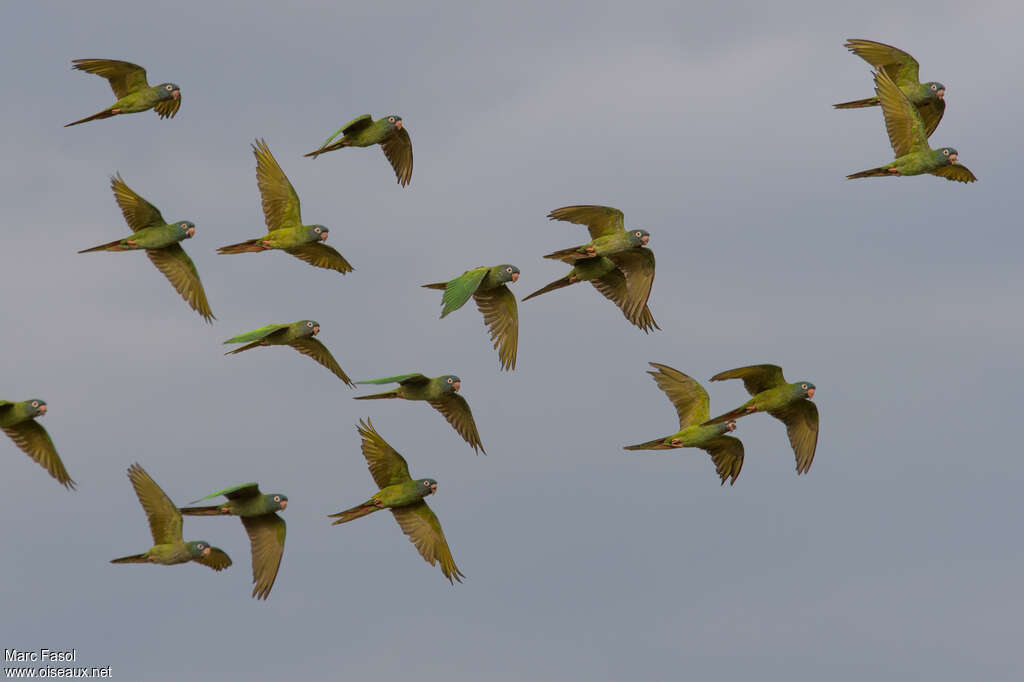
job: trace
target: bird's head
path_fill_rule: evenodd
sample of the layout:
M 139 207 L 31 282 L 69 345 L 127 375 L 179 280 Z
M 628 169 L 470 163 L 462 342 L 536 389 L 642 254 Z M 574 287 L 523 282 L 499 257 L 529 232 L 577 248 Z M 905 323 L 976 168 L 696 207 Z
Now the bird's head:
M 806 381 L 800 381 L 802 382 L 797 382 L 791 385 L 794 395 L 799 398 L 813 398 L 816 390 L 815 385 Z
M 328 228 L 319 224 L 315 224 L 306 226 L 306 237 L 309 242 L 326 241 L 328 237 Z
M 453 393 L 459 391 L 461 387 L 461 381 L 459 377 L 452 375 L 447 375 L 441 378 L 441 385 L 445 393 Z
M 390 128 L 394 130 L 400 130 L 403 128 L 402 117 L 392 114 L 387 116 L 384 120 L 385 124 Z
M 264 507 L 267 511 L 271 512 L 279 510 L 285 510 L 287 506 L 288 502 L 287 496 L 280 494 L 269 494 L 263 495 L 264 503 Z
M 930 94 L 930 96 L 940 100 L 944 99 L 946 89 L 944 85 L 938 82 L 929 82 L 924 84 Z
M 159 95 L 159 99 L 163 101 L 172 99 L 176 100 L 180 98 L 180 87 L 173 83 L 163 83 L 157 86 L 156 85 Z
M 187 543 L 187 545 L 190 556 L 194 559 L 209 555 L 211 551 L 211 547 L 209 543 L 204 540 L 194 541 Z
M 188 239 L 194 236 L 196 228 L 194 223 L 187 221 L 181 221 L 175 225 L 177 235 L 182 239 Z
M 421 479 L 415 482 L 424 496 L 436 493 L 437 487 L 437 481 L 433 479 Z
M 518 280 L 520 273 L 519 268 L 513 265 L 508 264 L 504 264 L 498 267 L 498 279 L 501 283 L 514 282 Z
M 952 148 L 945 147 L 938 150 L 942 155 L 945 160 L 950 164 L 954 164 L 958 163 L 958 153 L 956 149 Z
M 47 406 L 46 402 L 39 399 L 34 399 L 24 402 L 27 408 L 27 411 L 30 417 L 35 417 L 45 415 L 47 411 Z
M 650 237 L 649 232 L 645 230 L 636 229 L 629 232 L 628 235 L 630 243 L 633 247 L 647 245 Z
M 303 320 L 293 324 L 295 325 L 297 334 L 301 336 L 314 336 L 319 333 L 320 329 L 319 323 L 313 320 Z

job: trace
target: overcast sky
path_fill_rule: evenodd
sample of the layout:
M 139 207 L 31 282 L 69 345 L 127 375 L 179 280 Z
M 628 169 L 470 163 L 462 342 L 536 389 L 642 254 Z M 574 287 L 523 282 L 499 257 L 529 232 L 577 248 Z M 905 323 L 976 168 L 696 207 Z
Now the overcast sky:
M 135 3 L 19 3 L 6 7 L 1 25 L 4 93 L 1 399 L 49 401 L 45 424 L 79 490 L 68 493 L 5 438 L 1 444 L 5 558 L 0 564 L 0 648 L 77 648 L 79 665 L 112 666 L 115 680 L 314 679 L 527 680 L 1018 680 L 1024 551 L 1019 540 L 1024 463 L 1016 431 L 1024 379 L 1020 137 L 1023 8 L 1009 0 L 985 3 L 621 3 L 318 3 L 178 2 L 158 10 Z M 476 266 L 512 262 L 523 271 L 513 290 L 520 298 L 565 273 L 541 254 L 586 241 L 584 228 L 545 219 L 550 209 L 579 202 L 617 206 L 630 226 L 649 229 L 659 268 L 649 306 L 663 331 L 645 336 L 588 285 L 551 293 L 522 305 L 518 369 L 501 373 L 479 313 L 471 304 L 440 321 L 440 294 L 418 287 Z M 822 432 L 812 469 L 798 478 L 783 425 L 763 414 L 738 422 L 748 457 L 735 487 L 721 487 L 704 452 L 624 453 L 620 447 L 676 431 L 676 412 L 645 372 L 648 360 L 668 364 L 703 381 L 729 367 L 771 362 L 816 385 Z M 231 570 L 108 564 L 110 558 L 147 550 L 152 537 L 124 470 L 137 460 L 178 504 L 247 480 L 289 496 L 287 552 L 269 600 L 253 601 L 247 538 L 236 518 L 186 518 L 184 536 L 218 544 L 236 561 Z M 879 109 L 834 111 L 831 104 L 872 95 L 869 66 L 841 46 L 851 36 L 897 44 L 919 58 L 922 78 L 946 84 L 948 108 L 932 145 L 954 147 L 980 181 L 968 186 L 933 177 L 847 181 L 844 176 L 893 159 Z M 414 371 L 459 374 L 489 456 L 476 456 L 432 408 L 407 401 L 365 402 L 323 368 L 285 347 L 224 357 L 222 340 L 263 324 L 319 320 L 322 340 L 354 380 Z M 435 509 L 466 582 L 454 587 L 421 559 L 388 513 L 333 528 L 326 517 L 375 493 L 354 426 L 365 416 L 408 461 L 413 476 L 438 479 Z M 250 143 L 263 136 L 299 193 L 304 221 L 320 223 L 356 270 L 345 277 L 276 253 L 219 257 L 216 247 L 264 234 Z M 217 321 L 204 325 L 142 254 L 75 253 L 128 233 L 108 185 L 114 172 L 171 219 L 193 220 L 198 232 L 183 245 L 198 266 Z M 150 112 L 62 128 L 114 102 L 106 81 L 69 69 L 72 58 L 128 59 L 182 88 L 182 107 L 173 121 Z M 362 113 L 402 115 L 416 150 L 412 183 L 402 189 L 379 149 L 355 149 L 302 159 L 341 124 Z M 709 385 L 714 414 L 746 401 L 741 381 Z

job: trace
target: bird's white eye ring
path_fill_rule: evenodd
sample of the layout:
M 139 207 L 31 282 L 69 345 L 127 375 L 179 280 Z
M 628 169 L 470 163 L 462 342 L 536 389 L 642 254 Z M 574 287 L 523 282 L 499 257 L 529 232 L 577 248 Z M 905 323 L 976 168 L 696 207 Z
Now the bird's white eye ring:
M 949 155 L 949 151 L 948 149 L 944 149 L 943 152 L 943 154 L 947 156 Z
M 280 502 L 280 498 L 281 499 L 279 495 L 275 495 L 274 497 L 274 501 L 276 502 Z
M 39 406 L 39 402 L 37 401 L 32 401 L 31 405 L 33 406 L 31 407 L 37 407 Z
M 807 384 L 803 384 L 801 385 L 802 389 L 808 389 Z
M 937 88 L 937 87 L 934 83 L 932 86 L 931 84 L 931 88 L 933 91 L 938 89 Z
M 451 384 L 453 382 L 452 378 L 448 378 L 447 381 L 447 383 Z
M 171 85 L 166 85 L 165 88 L 166 90 L 171 91 L 173 89 Z
M 638 231 L 634 233 L 637 237 L 641 237 L 641 232 Z
M 306 323 L 307 327 L 313 327 L 313 323 L 310 321 L 309 321 Z
M 512 273 L 512 269 L 513 268 L 509 267 L 507 269 L 506 267 L 506 272 L 511 273 Z
M 388 120 L 390 123 L 394 123 L 395 122 L 395 118 L 396 117 L 392 116 L 388 118 Z
M 321 228 L 317 227 L 316 226 L 315 231 L 317 234 L 321 233 Z
M 428 487 L 430 486 L 430 482 L 428 481 L 424 481 L 424 485 Z

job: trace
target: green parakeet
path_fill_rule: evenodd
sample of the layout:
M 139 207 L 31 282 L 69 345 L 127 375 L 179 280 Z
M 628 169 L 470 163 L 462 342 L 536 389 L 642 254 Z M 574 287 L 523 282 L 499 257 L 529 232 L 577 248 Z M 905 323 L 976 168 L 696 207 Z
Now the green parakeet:
M 703 425 L 709 418 L 709 397 L 707 391 L 693 378 L 668 366 L 653 362 L 648 363 L 658 371 L 647 371 L 675 407 L 679 418 L 680 430 L 674 434 L 636 445 L 625 446 L 625 450 L 662 450 L 686 447 L 696 447 L 707 451 L 711 457 L 723 485 L 729 479 L 732 486 L 740 473 L 744 459 L 744 447 L 739 439 L 725 434 L 735 430 L 735 420 L 718 423 Z
M 180 86 L 172 83 L 164 83 L 152 87 L 148 85 L 145 69 L 135 64 L 124 61 L 104 59 L 77 59 L 72 61 L 74 69 L 98 75 L 107 79 L 117 99 L 113 105 L 95 114 L 65 125 L 67 127 L 94 120 L 108 118 L 116 115 L 141 112 L 152 109 L 162 118 L 173 118 L 179 109 L 181 102 Z
M 458 376 L 451 375 L 429 378 L 419 373 L 407 374 L 356 382 L 358 384 L 376 384 L 399 383 L 397 388 L 387 392 L 355 397 L 356 400 L 401 398 L 408 400 L 426 400 L 431 406 L 442 414 L 449 423 L 475 451 L 486 453 L 482 445 L 468 402 L 457 393 L 462 385 Z
M 478 267 L 448 281 L 421 285 L 425 288 L 445 290 L 442 299 L 443 308 L 441 318 L 458 309 L 472 296 L 482 314 L 489 331 L 494 348 L 498 350 L 501 367 L 505 370 L 515 369 L 518 335 L 518 312 L 515 298 L 506 285 L 519 279 L 520 270 L 509 263 L 490 267 Z
M 47 431 L 34 419 L 47 413 L 47 403 L 39 399 L 34 399 L 19 402 L 0 400 L 0 428 L 19 448 L 47 470 L 52 477 L 69 489 L 74 489 L 76 484 L 68 474 Z
M 583 281 L 588 281 L 603 295 L 619 307 L 626 319 L 646 333 L 659 328 L 647 305 L 655 273 L 655 260 L 652 251 L 645 247 L 635 247 L 611 255 L 577 260 L 569 273 L 523 298 L 524 300 Z
M 184 542 L 182 532 L 182 517 L 176 506 L 141 466 L 135 463 L 128 470 L 128 475 L 147 517 L 154 543 L 153 547 L 143 553 L 112 559 L 110 563 L 151 563 L 163 565 L 172 565 L 195 561 L 219 572 L 233 564 L 228 555 L 220 549 L 212 546 L 204 540 Z
M 346 147 L 367 147 L 379 144 L 395 172 L 398 184 L 405 186 L 410 183 L 413 166 L 413 155 L 411 141 L 408 131 L 404 126 L 400 116 L 392 115 L 373 121 L 371 115 L 364 114 L 347 123 L 333 134 L 316 150 L 305 155 L 314 158 L 323 153 Z M 332 144 L 332 141 L 341 133 L 343 137 Z
M 283 554 L 286 534 L 286 522 L 275 512 L 286 510 L 288 497 L 281 494 L 261 494 L 257 483 L 251 482 L 221 490 L 189 503 L 194 504 L 221 495 L 226 496 L 226 502 L 217 505 L 180 508 L 179 513 L 186 515 L 230 515 L 239 516 L 250 540 L 254 589 L 251 595 L 258 599 L 266 599 L 274 585 Z
M 294 188 L 264 142 L 261 138 L 252 146 L 257 162 L 257 181 L 262 200 L 262 206 L 268 231 L 268 235 L 236 244 L 219 247 L 218 253 L 225 254 L 248 253 L 276 249 L 282 250 L 314 266 L 337 271 L 343 274 L 352 271 L 352 267 L 338 251 L 323 243 L 328 238 L 328 229 L 322 225 L 315 224 L 307 225 L 302 224 L 299 198 Z
M 336 520 L 331 525 L 338 525 L 383 509 L 390 509 L 402 530 L 416 547 L 422 557 L 431 565 L 439 563 L 442 573 L 452 584 L 464 577 L 455 564 L 439 521 L 423 498 L 437 491 L 437 482 L 432 479 L 411 480 L 406 460 L 385 441 L 374 429 L 371 422 L 360 420 L 358 431 L 362 439 L 361 448 L 374 481 L 380 490 L 365 502 L 344 511 L 328 515 Z
M 572 265 L 580 259 L 598 256 L 607 256 L 640 246 L 646 246 L 649 240 L 649 233 L 645 230 L 634 229 L 627 231 L 624 226 L 624 214 L 616 208 L 596 205 L 576 205 L 555 209 L 548 214 L 549 219 L 564 221 L 587 226 L 592 240 L 586 244 L 557 251 L 543 256 L 547 258 L 559 260 Z
M 819 416 L 817 406 L 811 401 L 816 391 L 814 384 L 806 381 L 786 383 L 781 366 L 765 364 L 737 368 L 716 374 L 710 380 L 742 379 L 746 390 L 753 397 L 738 408 L 702 423 L 708 425 L 729 421 L 758 412 L 766 412 L 786 424 L 788 436 L 796 457 L 796 470 L 799 475 L 809 470 L 815 454 L 818 435 Z
M 224 343 L 245 343 L 248 344 L 224 354 L 236 354 L 259 346 L 280 345 L 290 346 L 328 369 L 351 388 L 355 386 L 341 368 L 328 349 L 318 340 L 312 337 L 319 333 L 320 325 L 314 320 L 301 320 L 288 324 L 270 324 L 228 339 Z
M 168 224 L 158 209 L 128 187 L 119 174 L 111 177 L 111 186 L 116 200 L 128 225 L 134 231 L 131 236 L 86 249 L 78 252 L 144 250 L 151 261 L 170 282 L 185 301 L 209 323 L 214 319 L 196 267 L 180 244 L 182 240 L 191 238 L 195 233 L 195 224 L 189 221 L 178 221 Z
M 954 181 L 968 183 L 978 180 L 972 172 L 958 163 L 958 153 L 955 148 L 947 147 L 933 149 L 929 146 L 924 123 L 917 109 L 903 93 L 887 73 L 881 70 L 874 73 L 877 94 L 881 105 L 891 145 L 897 157 L 894 161 L 882 166 L 848 175 L 848 179 L 879 176 L 883 177 L 929 173 Z
M 860 39 L 850 39 L 843 45 L 880 71 L 884 71 L 917 109 L 924 123 L 926 137 L 930 137 L 941 120 L 946 105 L 944 100 L 945 86 L 938 82 L 920 83 L 919 78 L 919 64 L 911 55 L 895 47 L 883 43 Z M 858 108 L 880 105 L 878 96 L 859 100 L 834 105 L 835 108 Z

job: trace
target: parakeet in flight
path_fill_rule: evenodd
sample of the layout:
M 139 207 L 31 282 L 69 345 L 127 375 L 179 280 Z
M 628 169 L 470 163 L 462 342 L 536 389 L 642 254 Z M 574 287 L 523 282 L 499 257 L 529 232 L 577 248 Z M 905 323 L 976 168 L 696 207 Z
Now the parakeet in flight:
M 443 308 L 441 318 L 458 309 L 472 296 L 482 314 L 491 336 L 494 348 L 498 350 L 501 367 L 505 370 L 515 369 L 518 335 L 518 312 L 515 298 L 506 285 L 519 279 L 520 270 L 509 263 L 490 267 L 478 267 L 448 281 L 421 285 L 425 288 L 445 290 L 442 299 Z
M 365 502 L 349 509 L 328 516 L 337 519 L 331 525 L 338 525 L 383 509 L 390 509 L 400 527 L 428 563 L 432 565 L 439 563 L 443 575 L 453 584 L 464 577 L 455 564 L 439 521 L 423 498 L 437 491 L 437 482 L 432 479 L 411 480 L 406 460 L 385 441 L 374 429 L 371 422 L 360 420 L 358 431 L 362 438 L 361 448 L 374 481 L 380 490 Z
M 611 255 L 577 260 L 569 273 L 523 298 L 524 300 L 583 281 L 588 281 L 603 295 L 619 307 L 626 319 L 646 333 L 659 328 L 647 305 L 655 273 L 655 261 L 652 250 L 645 247 L 635 247 Z
M 181 104 L 180 86 L 172 83 L 163 83 L 152 87 L 148 85 L 145 69 L 135 64 L 124 61 L 104 59 L 77 59 L 72 61 L 74 69 L 98 75 L 108 80 L 117 100 L 113 105 L 95 114 L 65 125 L 67 127 L 94 120 L 108 118 L 116 115 L 141 112 L 152 109 L 162 118 L 175 116 Z
M 917 109 L 924 123 L 926 137 L 930 137 L 941 120 L 946 106 L 944 98 L 946 90 L 944 85 L 935 81 L 924 83 L 919 82 L 919 64 L 911 55 L 895 47 L 883 43 L 860 39 L 850 39 L 843 45 L 880 71 L 884 71 Z M 878 96 L 834 105 L 836 109 L 878 106 L 880 102 Z
M 409 185 L 413 168 L 413 155 L 411 141 L 408 131 L 404 126 L 400 116 L 392 115 L 373 121 L 371 115 L 364 114 L 350 121 L 333 134 L 316 150 L 305 155 L 314 158 L 323 153 L 346 147 L 367 147 L 380 144 L 385 155 L 395 171 L 398 183 L 403 186 Z M 340 134 L 344 135 L 337 142 L 331 143 Z
M 924 123 L 917 109 L 898 87 L 885 70 L 878 70 L 874 75 L 876 90 L 882 109 L 891 145 L 897 157 L 894 161 L 882 166 L 848 175 L 848 179 L 879 176 L 883 177 L 929 173 L 951 180 L 967 183 L 977 181 L 976 175 L 958 163 L 958 151 L 950 146 L 932 150 L 929 146 Z
M 39 399 L 34 399 L 19 402 L 0 400 L 0 428 L 19 448 L 47 470 L 52 477 L 69 489 L 74 489 L 76 484 L 68 474 L 47 431 L 34 419 L 47 413 L 47 403 Z
M 320 332 L 320 324 L 312 320 L 301 320 L 288 324 L 270 324 L 228 339 L 223 343 L 246 343 L 247 345 L 235 349 L 224 354 L 236 354 L 259 346 L 280 345 L 290 346 L 328 369 L 351 388 L 355 386 L 341 368 L 328 349 L 318 340 L 313 337 Z
M 375 384 L 398 383 L 398 388 L 382 393 L 354 397 L 358 400 L 402 398 L 408 400 L 421 400 L 426 401 L 444 416 L 447 421 L 474 450 L 485 453 L 468 402 L 457 393 L 462 385 L 458 376 L 451 375 L 429 378 L 419 373 L 407 374 L 356 382 L 358 384 Z
M 119 174 L 111 177 L 111 186 L 116 200 L 128 225 L 134 231 L 132 235 L 78 252 L 144 250 L 151 261 L 170 282 L 185 301 L 209 323 L 214 319 L 196 267 L 180 244 L 181 240 L 190 239 L 195 233 L 195 224 L 189 221 L 178 221 L 168 224 L 158 209 L 128 187 Z
M 318 224 L 304 225 L 301 220 L 299 196 L 264 142 L 261 138 L 252 146 L 257 162 L 257 181 L 262 200 L 262 206 L 268 231 L 268 235 L 236 244 L 220 247 L 217 253 L 228 254 L 257 252 L 273 249 L 282 250 L 314 266 L 337 271 L 343 274 L 352 271 L 352 267 L 338 251 L 323 243 L 328 238 L 328 228 Z
M 239 517 L 250 539 L 254 587 L 251 595 L 258 599 L 266 599 L 274 585 L 283 554 L 286 534 L 286 522 L 275 512 L 286 510 L 288 497 L 281 494 L 261 494 L 257 483 L 253 482 L 239 485 L 218 491 L 190 503 L 194 504 L 221 495 L 226 496 L 226 503 L 208 506 L 180 508 L 179 513 L 186 515 L 231 515 Z
M 756 412 L 766 412 L 786 425 L 789 439 L 796 458 L 796 470 L 798 474 L 807 473 L 815 456 L 818 434 L 819 417 L 817 406 L 811 401 L 816 391 L 814 384 L 806 381 L 787 383 L 780 366 L 769 364 L 742 367 L 722 372 L 712 377 L 711 381 L 731 379 L 742 379 L 746 390 L 753 397 L 738 408 L 702 423 L 708 425 L 731 421 Z
M 625 450 L 662 450 L 686 447 L 696 447 L 707 451 L 711 457 L 723 485 L 729 479 L 732 486 L 741 471 L 744 459 L 744 447 L 739 439 L 725 434 L 736 429 L 734 420 L 706 425 L 702 425 L 709 419 L 709 397 L 707 391 L 693 378 L 668 366 L 651 362 L 656 371 L 648 371 L 662 391 L 666 394 L 678 413 L 680 430 L 674 434 L 636 445 L 626 446 Z
M 110 563 L 148 563 L 171 565 L 195 561 L 219 572 L 233 564 L 227 554 L 204 540 L 184 542 L 182 532 L 182 517 L 175 505 L 141 466 L 135 463 L 128 470 L 128 475 L 147 517 L 154 543 L 153 547 L 143 553 L 113 559 Z
M 607 256 L 648 244 L 649 234 L 646 230 L 632 229 L 627 231 L 624 226 L 624 214 L 618 209 L 612 207 L 593 205 L 576 205 L 555 209 L 548 214 L 549 219 L 564 221 L 587 226 L 592 240 L 586 244 L 557 251 L 543 257 L 558 260 L 574 265 L 579 259 L 599 256 Z

